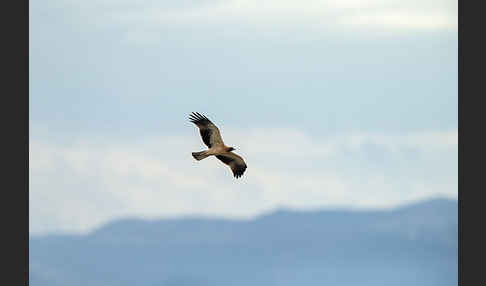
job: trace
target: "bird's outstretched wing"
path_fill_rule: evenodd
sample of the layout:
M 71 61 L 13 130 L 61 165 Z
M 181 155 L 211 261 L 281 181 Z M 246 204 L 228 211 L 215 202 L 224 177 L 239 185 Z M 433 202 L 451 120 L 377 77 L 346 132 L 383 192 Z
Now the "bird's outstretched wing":
M 242 157 L 232 152 L 226 152 L 226 153 L 218 155 L 216 155 L 216 158 L 223 162 L 224 164 L 228 165 L 231 169 L 235 178 L 238 178 L 242 176 L 245 171 L 247 167 L 247 166 Z
M 205 145 L 206 145 L 210 148 L 217 145 L 222 145 L 224 144 L 220 134 L 219 130 L 207 117 L 196 112 L 196 113 L 192 112 L 189 117 L 190 121 L 196 125 L 200 129 L 200 134 Z

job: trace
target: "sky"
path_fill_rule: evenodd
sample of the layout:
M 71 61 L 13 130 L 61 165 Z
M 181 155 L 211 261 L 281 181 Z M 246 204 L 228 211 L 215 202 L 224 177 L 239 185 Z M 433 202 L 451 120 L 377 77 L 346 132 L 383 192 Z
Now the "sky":
M 127 217 L 158 218 L 182 216 L 210 216 L 247 219 L 281 208 L 305 210 L 322 208 L 381 209 L 433 197 L 457 198 L 457 105 L 457 2 L 446 0 L 419 1 L 295 0 L 168 0 L 164 1 L 90 0 L 30 0 L 29 93 L 29 228 L 32 235 L 55 233 L 87 233 L 114 219 Z M 187 118 L 193 110 L 205 114 L 220 128 L 225 143 L 246 159 L 248 168 L 242 178 L 234 179 L 228 167 L 213 158 L 196 162 L 189 153 L 205 149 L 197 129 Z

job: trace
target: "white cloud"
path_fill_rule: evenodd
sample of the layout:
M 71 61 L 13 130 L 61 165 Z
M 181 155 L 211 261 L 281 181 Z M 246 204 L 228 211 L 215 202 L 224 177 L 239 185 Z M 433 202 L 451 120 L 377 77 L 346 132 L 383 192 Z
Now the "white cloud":
M 54 231 L 88 231 L 111 219 L 128 216 L 162 217 L 190 214 L 235 217 L 251 217 L 281 206 L 297 208 L 335 207 L 339 206 L 375 208 L 389 207 L 399 203 L 439 195 L 457 197 L 457 131 L 443 132 L 426 132 L 401 135 L 369 134 L 347 134 L 329 137 L 314 137 L 296 130 L 279 129 L 224 131 L 224 140 L 230 145 L 237 141 L 236 152 L 244 156 L 248 164 L 247 173 L 240 179 L 234 179 L 228 168 L 213 157 L 196 163 L 189 152 L 205 149 L 192 128 L 189 133 L 178 136 L 121 140 L 94 138 L 68 143 L 53 143 L 38 133 L 30 142 L 30 227 L 32 234 Z
M 132 35 L 139 33 L 151 39 L 165 27 L 182 26 L 193 28 L 212 26 L 222 30 L 238 31 L 243 27 L 250 27 L 258 33 L 276 31 L 287 31 L 292 32 L 305 30 L 316 32 L 330 30 L 340 33 L 358 28 L 362 31 L 367 30 L 373 31 L 422 30 L 457 30 L 457 1 L 444 0 L 422 1 L 410 0 L 406 1 L 362 0 L 309 0 L 305 1 L 289 0 L 219 0 L 197 1 L 116 1 L 101 0 L 79 1 L 57 0 L 57 4 L 69 5 L 75 15 L 82 15 L 81 19 L 90 19 L 89 23 L 114 27 L 123 27 L 133 40 L 143 40 L 138 36 Z
M 443 13 L 425 13 L 405 11 L 377 11 L 379 12 L 367 13 L 359 13 L 341 18 L 339 22 L 344 25 L 354 26 L 367 28 L 378 27 L 380 26 L 397 29 L 438 30 L 441 29 L 454 29 L 458 26 L 453 17 Z

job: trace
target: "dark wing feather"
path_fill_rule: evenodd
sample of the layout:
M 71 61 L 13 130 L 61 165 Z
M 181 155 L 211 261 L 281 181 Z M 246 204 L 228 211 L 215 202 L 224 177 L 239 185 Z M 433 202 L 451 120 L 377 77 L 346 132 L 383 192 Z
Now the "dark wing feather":
M 231 169 L 235 178 L 238 178 L 242 176 L 245 171 L 247 167 L 246 163 L 244 162 L 243 158 L 236 154 L 231 152 L 227 152 L 227 153 L 220 155 L 216 155 L 216 158 L 223 162 L 224 164 L 228 165 Z
M 211 148 L 211 144 L 210 139 L 212 132 L 210 129 L 206 128 L 200 128 L 200 134 L 203 141 L 205 145 L 206 145 L 210 148 Z
M 196 112 L 196 113 L 192 112 L 189 117 L 189 120 L 193 123 L 199 128 L 201 137 L 205 145 L 210 148 L 216 145 L 220 144 L 224 144 L 221 137 L 219 130 L 207 117 Z

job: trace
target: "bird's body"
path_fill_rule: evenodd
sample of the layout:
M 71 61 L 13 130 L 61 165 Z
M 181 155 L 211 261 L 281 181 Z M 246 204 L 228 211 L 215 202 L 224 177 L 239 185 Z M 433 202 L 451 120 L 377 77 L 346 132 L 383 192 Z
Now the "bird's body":
M 225 164 L 229 166 L 233 173 L 234 177 L 238 178 L 242 176 L 245 171 L 247 166 L 242 157 L 232 152 L 235 148 L 224 145 L 219 129 L 206 117 L 198 113 L 192 113 L 189 118 L 191 122 L 195 124 L 199 129 L 203 142 L 208 146 L 208 150 L 197 152 L 193 152 L 192 155 L 198 161 L 210 156 L 214 156 Z

